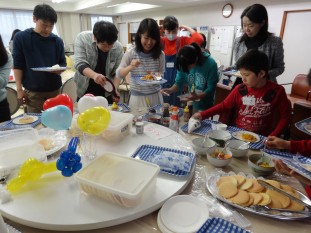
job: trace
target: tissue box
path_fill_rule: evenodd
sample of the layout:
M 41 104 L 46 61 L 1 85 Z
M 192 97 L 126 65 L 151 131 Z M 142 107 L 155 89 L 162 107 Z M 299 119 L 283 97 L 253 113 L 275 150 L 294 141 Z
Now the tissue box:
M 97 158 L 77 173 L 75 177 L 79 183 L 82 190 L 87 193 L 95 195 L 108 201 L 124 207 L 134 207 L 140 202 L 144 194 L 151 190 L 155 185 L 157 175 L 160 169 L 159 166 L 147 162 L 124 156 L 112 153 L 107 153 Z

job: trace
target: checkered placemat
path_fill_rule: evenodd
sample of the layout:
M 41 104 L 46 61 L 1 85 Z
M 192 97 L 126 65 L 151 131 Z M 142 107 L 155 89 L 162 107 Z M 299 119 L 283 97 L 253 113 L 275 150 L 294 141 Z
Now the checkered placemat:
M 41 123 L 41 113 L 27 113 L 27 115 L 34 116 L 38 116 L 38 120 L 32 123 L 28 124 L 14 124 L 13 121 L 15 119 L 23 116 L 23 114 L 20 115 L 14 118 L 9 121 L 8 121 L 0 126 L 0 130 L 5 130 L 16 129 L 30 127 L 35 127 Z
M 201 227 L 197 232 L 198 233 L 250 233 L 249 231 L 245 230 L 234 224 L 224 219 L 220 218 L 208 218 L 207 220 Z
M 126 113 L 131 111 L 130 107 L 128 105 L 124 103 L 118 103 L 117 105 L 123 109 L 120 111 Z M 111 104 L 108 105 L 111 106 Z

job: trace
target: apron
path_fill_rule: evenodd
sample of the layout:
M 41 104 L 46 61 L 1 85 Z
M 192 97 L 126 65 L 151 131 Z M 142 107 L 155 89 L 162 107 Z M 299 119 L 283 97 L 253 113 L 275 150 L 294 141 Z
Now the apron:
M 167 81 L 166 83 L 162 84 L 162 88 L 169 88 L 173 86 L 174 85 L 177 72 L 176 61 L 177 53 L 173 55 L 165 55 L 165 68 L 164 79 L 168 80 Z M 180 91 L 170 94 L 170 96 L 163 96 L 164 103 L 168 103 L 171 105 L 180 107 L 180 103 L 181 105 L 179 98 L 176 96 L 181 95 L 181 94 L 183 90 L 178 90 Z M 176 51 L 178 51 L 180 39 L 178 36 L 176 43 Z M 164 49 L 164 43 L 163 45 L 163 51 Z

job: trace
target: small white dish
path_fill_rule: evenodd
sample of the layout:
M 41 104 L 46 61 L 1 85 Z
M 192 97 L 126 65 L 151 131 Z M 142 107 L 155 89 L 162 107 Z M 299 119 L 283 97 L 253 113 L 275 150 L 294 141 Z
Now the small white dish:
M 162 221 L 161 216 L 161 208 L 158 213 L 157 219 L 157 223 L 159 230 L 163 233 L 175 233 L 171 231 L 167 228 L 167 226 L 166 228 Z
M 163 225 L 171 231 L 174 232 L 184 233 L 195 232 L 202 226 L 209 216 L 209 211 L 206 204 L 198 198 L 192 196 L 186 195 L 178 195 L 180 196 L 175 196 L 166 201 L 162 207 L 161 212 L 161 218 Z
M 118 109 L 112 109 L 112 106 L 109 106 L 108 109 L 112 111 L 116 111 L 121 112 L 123 111 L 123 107 L 122 106 L 118 106 Z
M 236 131 L 238 132 L 233 132 L 232 135 L 234 138 L 247 142 L 250 142 L 255 143 L 260 141 L 260 137 L 255 133 L 248 131 Z M 243 137 L 243 135 L 249 135 L 253 137 L 254 138 L 253 140 L 249 140 Z
M 20 125 L 31 124 L 35 122 L 39 119 L 38 116 L 33 115 L 29 115 L 25 114 L 24 115 L 16 118 L 12 120 L 13 123 L 17 125 Z M 22 120 L 24 118 L 28 117 L 26 118 L 30 117 L 32 118 L 31 121 L 27 122 L 20 122 L 20 120 Z

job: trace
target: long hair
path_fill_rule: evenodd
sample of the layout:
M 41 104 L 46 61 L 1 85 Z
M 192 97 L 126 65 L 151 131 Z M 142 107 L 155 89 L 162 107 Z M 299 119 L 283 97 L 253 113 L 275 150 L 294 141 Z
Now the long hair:
M 1 35 L 0 36 L 0 67 L 4 66 L 7 62 L 8 60 L 8 56 L 7 51 L 3 43 Z
M 19 29 L 15 29 L 12 33 L 12 35 L 10 40 L 12 41 L 14 38 L 16 34 L 16 33 L 22 31 Z
M 177 69 L 185 73 L 189 73 L 189 71 L 188 66 L 194 64 L 198 65 L 202 65 L 203 63 L 204 56 L 203 55 L 201 49 L 198 44 L 194 43 L 189 44 L 191 45 L 186 45 L 184 46 L 178 51 L 176 61 L 176 65 Z
M 256 36 L 258 37 L 259 41 L 265 41 L 265 40 L 271 33 L 268 32 L 268 14 L 266 9 L 263 5 L 259 4 L 253 4 L 245 9 L 242 13 L 241 16 L 241 25 L 243 29 L 243 18 L 244 16 L 248 17 L 251 22 L 261 24 L 263 21 L 264 23 L 264 24 L 261 28 Z M 240 43 L 248 39 L 248 36 L 244 33 L 240 40 Z
M 155 20 L 151 18 L 147 18 L 143 20 L 142 20 L 136 33 L 135 38 L 135 43 L 137 51 L 143 52 L 143 47 L 141 41 L 141 36 L 145 33 L 147 33 L 148 37 L 152 38 L 152 39 L 156 40 L 156 42 L 154 46 L 151 50 L 152 55 L 153 59 L 158 59 L 160 56 L 162 51 L 162 47 L 161 43 L 159 26 Z

